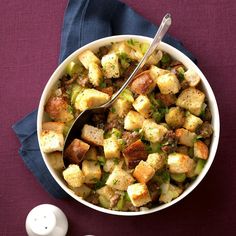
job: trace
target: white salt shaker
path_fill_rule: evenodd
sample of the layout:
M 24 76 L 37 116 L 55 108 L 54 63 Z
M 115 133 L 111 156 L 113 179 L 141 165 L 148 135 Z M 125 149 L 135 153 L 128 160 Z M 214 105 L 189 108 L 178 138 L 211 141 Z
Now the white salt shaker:
M 37 206 L 30 211 L 26 219 L 25 226 L 26 226 L 26 230 L 29 236 L 65 236 L 67 232 L 68 228 L 68 222 L 66 217 L 64 213 L 57 207 L 53 205 L 49 204 L 43 204 Z

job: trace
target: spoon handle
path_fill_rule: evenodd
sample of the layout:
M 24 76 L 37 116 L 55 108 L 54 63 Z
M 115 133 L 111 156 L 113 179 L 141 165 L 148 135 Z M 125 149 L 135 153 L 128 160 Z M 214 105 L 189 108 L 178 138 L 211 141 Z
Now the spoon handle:
M 150 46 L 145 54 L 135 69 L 129 77 L 122 86 L 114 95 L 111 100 L 102 106 L 100 107 L 106 108 L 110 106 L 117 98 L 128 85 L 130 82 L 135 76 L 142 67 L 143 67 L 150 56 L 154 51 L 157 47 L 165 35 L 171 24 L 171 16 L 169 13 L 164 16 L 156 34 Z

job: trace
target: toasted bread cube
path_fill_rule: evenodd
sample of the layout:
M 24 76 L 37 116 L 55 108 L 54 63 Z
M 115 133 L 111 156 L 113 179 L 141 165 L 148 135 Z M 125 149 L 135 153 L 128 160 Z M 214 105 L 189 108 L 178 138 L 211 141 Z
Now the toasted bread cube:
M 81 187 L 84 182 L 85 178 L 83 173 L 78 165 L 74 164 L 70 164 L 67 168 L 67 169 L 63 171 L 63 176 L 65 180 L 68 184 L 69 186 L 74 187 Z
M 89 160 L 97 161 L 97 151 L 95 147 L 90 147 L 90 148 L 86 153 L 84 159 Z
M 47 102 L 45 106 L 45 112 L 48 113 L 49 117 L 54 120 L 56 121 L 63 122 L 67 122 L 73 120 L 74 116 L 73 113 L 72 113 L 69 105 L 64 97 L 60 96 L 61 97 L 50 97 Z
M 79 187 L 73 187 L 69 186 L 72 191 L 78 196 L 84 199 L 87 198 L 90 194 L 92 190 L 87 185 L 83 184 Z
M 196 134 L 187 130 L 183 128 L 179 128 L 181 129 L 176 129 L 175 133 L 176 135 L 179 139 L 179 144 L 185 145 L 189 147 L 192 147 L 194 142 L 195 137 L 196 139 Z
M 168 113 L 165 114 L 165 120 L 168 125 L 173 128 L 177 128 L 182 127 L 185 121 L 185 115 L 183 110 L 179 107 L 171 107 L 168 112 Z
M 120 146 L 116 137 L 112 136 L 112 137 L 105 139 L 104 140 L 103 147 L 104 145 L 104 150 L 105 158 L 109 159 L 112 158 L 119 158 L 120 156 Z
M 196 170 L 197 164 L 197 162 L 195 162 L 193 168 L 184 174 L 187 176 L 185 177 L 192 178 L 198 175 L 195 170 Z
M 150 75 L 152 79 L 156 82 L 157 82 L 157 78 L 162 75 L 167 74 L 170 72 L 167 70 L 165 70 L 153 65 L 151 65 L 150 70 Z
M 163 105 L 168 107 L 175 104 L 176 100 L 176 96 L 173 94 L 165 94 L 157 93 L 159 94 L 155 94 L 157 95 L 155 96 L 157 100 L 161 100 L 160 101 Z
M 201 79 L 199 75 L 192 69 L 188 69 L 184 74 L 184 77 L 187 81 L 189 85 L 189 86 L 194 87 L 198 85 Z
M 164 203 L 168 203 L 170 202 L 174 199 L 178 197 L 183 191 L 181 188 L 171 184 L 170 183 L 168 191 L 166 193 L 162 193 L 160 196 L 159 201 Z
M 84 89 L 84 90 L 80 92 L 77 96 L 75 100 L 75 105 L 74 103 L 75 108 L 81 111 L 83 111 L 89 108 L 96 107 L 101 105 L 104 104 L 109 101 L 110 97 L 108 94 L 102 92 L 95 89 Z
M 132 105 L 128 100 L 120 98 L 119 98 L 113 103 L 112 108 L 113 109 L 115 114 L 117 114 L 119 117 L 124 118 L 122 117 L 126 116 L 130 109 Z
M 119 64 L 118 57 L 115 53 L 111 53 L 102 57 L 101 62 L 103 70 L 103 72 L 106 78 L 118 78 L 120 77 Z
M 78 57 L 80 61 L 86 69 L 88 69 L 91 62 L 92 63 L 100 64 L 100 61 L 98 57 L 90 50 L 85 50 L 85 51 L 81 53 Z
M 112 172 L 109 176 L 106 182 L 106 186 L 107 185 L 115 189 L 123 191 L 123 190 L 127 190 L 128 186 L 134 182 L 135 181 L 134 179 L 129 173 L 117 166 L 116 166 Z
M 111 49 L 113 53 L 114 52 L 118 54 L 124 54 L 128 56 L 129 58 L 130 54 L 130 53 L 132 49 L 124 42 L 118 42 L 113 44 Z
M 138 181 L 138 182 L 142 183 L 146 183 L 154 176 L 155 172 L 154 168 L 146 162 L 141 160 L 137 166 L 136 165 L 135 169 L 133 173 L 133 175 Z
M 70 163 L 79 164 L 84 158 L 86 154 L 90 147 L 90 145 L 86 143 L 79 139 L 74 139 L 66 149 L 65 152 L 65 156 L 69 161 Z
M 149 154 L 147 159 L 146 162 L 151 166 L 152 166 L 155 171 L 159 170 L 164 166 L 165 162 L 165 158 L 164 156 L 159 154 L 160 153 L 151 153 L 153 154 Z
M 103 136 L 104 132 L 103 130 L 90 125 L 85 124 L 82 129 L 81 134 L 81 138 L 86 141 L 94 145 L 99 146 L 103 146 Z
M 159 76 L 156 81 L 161 93 L 164 94 L 175 94 L 179 92 L 180 88 L 180 84 L 178 79 L 175 74 L 171 73 L 167 73 L 169 74 L 164 74 Z
M 124 157 L 125 161 L 126 164 L 128 168 L 133 168 L 142 160 L 146 160 L 148 155 L 145 144 L 144 144 L 140 139 L 132 143 L 127 147 L 125 149 L 123 152 Z
M 142 115 L 135 111 L 133 111 L 131 110 L 126 116 L 124 120 L 124 129 L 133 131 L 134 130 L 142 128 L 143 124 L 143 123 L 145 119 Z
M 167 165 L 168 163 L 170 173 L 184 173 L 188 172 L 193 168 L 195 163 L 193 159 L 192 159 L 187 155 L 185 155 L 181 153 L 171 153 L 170 155 L 169 153 L 167 160 Z
M 150 73 L 150 71 L 149 70 L 141 73 L 136 76 L 131 85 L 131 90 L 137 94 L 144 95 L 149 93 L 154 89 L 156 85 L 155 81 L 151 78 Z
M 142 59 L 143 55 L 143 54 L 140 47 L 141 46 L 138 42 L 137 45 L 133 45 L 127 42 L 127 41 L 125 42 L 120 42 L 113 44 L 112 48 L 112 52 L 113 51 L 119 54 L 127 55 L 127 57 L 133 60 L 134 60 L 138 61 Z
M 104 186 L 96 191 L 97 194 L 98 192 L 98 194 L 103 196 L 107 199 L 109 200 L 113 197 L 115 193 L 114 189 L 107 185 Z
M 153 65 L 158 63 L 161 59 L 163 55 L 162 51 L 158 50 L 155 50 L 148 59 L 146 63 L 148 65 Z
M 203 103 L 204 103 L 205 95 L 204 93 L 197 89 L 192 87 L 189 87 L 181 92 L 181 93 L 178 97 L 176 103 L 176 105 L 186 109 L 190 111 L 193 114 L 197 116 L 199 116 L 200 115 Z
M 111 173 L 114 169 L 117 166 L 121 168 L 122 168 L 124 161 L 123 159 L 111 158 L 113 159 L 107 159 L 103 167 L 103 169 L 105 172 L 109 172 Z
M 100 87 L 98 88 L 99 90 L 100 91 L 107 94 L 111 97 L 113 94 L 114 90 L 115 89 L 111 86 L 102 88 Z
M 139 60 L 143 57 L 142 56 L 140 52 L 135 52 L 137 51 L 132 48 L 131 48 L 129 44 L 125 42 L 117 42 L 119 43 L 115 43 L 112 45 L 111 52 L 115 52 L 118 55 L 124 55 L 133 60 Z
M 151 103 L 149 99 L 146 95 L 139 95 L 133 103 L 133 106 L 137 112 L 138 112 L 143 116 L 146 118 L 148 118 L 150 116 L 151 112 Z
M 62 133 L 59 133 L 52 130 L 43 130 L 40 137 L 40 145 L 42 149 L 43 152 L 48 153 L 56 151 L 62 151 L 64 146 L 64 138 Z
M 199 140 L 200 141 L 196 141 L 194 144 L 194 156 L 204 160 L 208 159 L 209 152 L 208 148 L 206 144 Z
M 57 171 L 61 171 L 65 169 L 64 161 L 63 159 L 62 152 L 56 151 L 57 152 L 49 153 L 48 156 L 48 160 L 53 169 Z
M 53 122 L 49 121 L 51 122 L 43 122 L 42 125 L 42 129 L 45 130 L 52 130 L 58 133 L 62 133 L 62 135 L 65 127 L 65 123 L 63 122 Z
M 151 198 L 147 187 L 146 184 L 140 183 L 136 183 L 129 186 L 128 187 L 127 192 L 130 199 L 132 203 L 135 207 L 139 207 L 144 205 L 151 201 Z
M 102 174 L 99 163 L 95 161 L 91 161 L 85 160 L 82 163 L 82 171 L 85 177 L 85 181 L 84 182 L 88 184 L 96 183 L 99 179 L 100 180 Z
M 186 116 L 185 121 L 183 125 L 184 128 L 192 132 L 194 132 L 198 126 L 200 126 L 203 122 L 200 118 L 196 116 L 191 114 L 192 113 L 188 113 Z
M 152 119 L 146 119 L 143 123 L 142 129 L 143 129 L 145 139 L 148 141 L 155 143 L 156 142 L 161 142 L 164 136 L 167 132 L 168 131 L 167 128 L 162 125 L 158 124 Z
M 99 86 L 103 79 L 103 76 L 102 71 L 100 67 L 97 63 L 92 62 L 91 64 L 90 62 L 88 69 L 88 73 L 89 81 L 95 86 Z
M 131 49 L 130 54 L 129 52 L 129 57 L 134 60 L 139 61 L 142 59 L 143 55 L 142 49 L 141 48 L 142 46 L 138 41 L 134 40 L 130 39 L 132 40 L 129 40 L 125 41 L 125 45 L 126 43 Z

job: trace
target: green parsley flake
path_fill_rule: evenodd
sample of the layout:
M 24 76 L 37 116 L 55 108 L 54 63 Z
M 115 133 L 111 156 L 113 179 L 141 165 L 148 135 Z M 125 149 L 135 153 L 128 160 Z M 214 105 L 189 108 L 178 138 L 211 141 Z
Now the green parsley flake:
M 99 84 L 99 87 L 104 88 L 108 85 L 105 84 L 107 83 L 103 81 Z
M 118 181 L 118 179 L 114 179 L 113 181 L 113 185 L 116 185 Z
M 110 111 L 113 113 L 117 112 L 115 111 L 117 110 L 113 107 L 111 107 Z

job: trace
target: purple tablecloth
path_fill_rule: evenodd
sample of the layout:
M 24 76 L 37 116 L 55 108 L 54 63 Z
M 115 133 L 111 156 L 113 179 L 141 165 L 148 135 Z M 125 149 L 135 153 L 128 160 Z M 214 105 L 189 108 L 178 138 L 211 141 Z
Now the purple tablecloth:
M 199 66 L 212 86 L 217 98 L 221 116 L 221 138 L 216 158 L 208 174 L 198 187 L 186 198 L 171 208 L 149 215 L 133 218 L 106 215 L 90 209 L 71 199 L 67 200 L 58 200 L 53 198 L 43 189 L 25 166 L 18 154 L 19 143 L 11 128 L 12 124 L 37 107 L 41 93 L 45 84 L 57 65 L 60 41 L 60 35 L 64 12 L 67 2 L 66 0 L 32 1 L 21 0 L 13 1 L 2 0 L 0 6 L 0 70 L 1 74 L 0 87 L 1 120 L 0 125 L 1 136 L 0 149 L 1 164 L 0 181 L 0 235 L 9 236 L 25 235 L 25 219 L 29 211 L 34 207 L 42 203 L 50 203 L 58 206 L 65 212 L 69 221 L 69 230 L 68 235 L 83 235 L 87 234 L 102 235 L 186 235 L 234 235 L 236 231 L 235 203 L 236 195 L 236 160 L 235 156 L 236 127 L 234 123 L 236 119 L 236 78 L 236 43 L 236 2 L 232 0 L 221 1 L 205 0 L 181 1 L 149 0 L 143 1 L 123 0 L 138 12 L 153 22 L 158 24 L 166 12 L 172 13 L 173 21 L 170 33 L 177 38 L 182 40 L 187 48 L 198 58 Z

